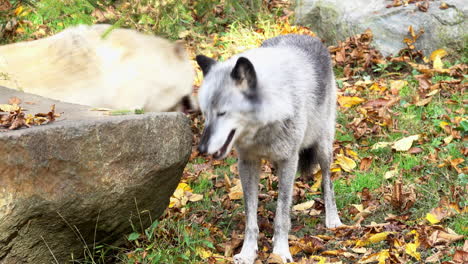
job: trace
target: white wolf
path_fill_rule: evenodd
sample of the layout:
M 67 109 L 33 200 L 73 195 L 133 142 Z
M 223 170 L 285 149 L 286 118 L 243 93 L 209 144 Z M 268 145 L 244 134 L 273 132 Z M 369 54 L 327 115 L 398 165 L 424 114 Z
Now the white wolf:
M 102 24 L 89 26 L 83 25 L 69 28 L 53 36 L 38 40 L 0 46 L 0 85 L 51 98 L 68 102 L 92 106 L 119 109 L 143 109 L 147 111 L 165 111 L 172 110 L 184 98 L 185 103 L 189 102 L 186 98 L 191 95 L 194 75 L 194 66 L 189 62 L 183 43 L 174 43 L 162 38 L 141 33 L 134 30 L 117 28 L 111 30 L 109 25 Z
M 330 177 L 330 166 L 332 159 L 332 145 L 335 131 L 336 87 L 329 53 L 318 38 L 300 35 L 284 35 L 265 41 L 261 47 L 236 55 L 224 62 L 218 62 L 202 55 L 196 57 L 205 77 L 199 93 L 199 104 L 205 118 L 205 127 L 199 147 L 200 153 L 208 153 L 219 159 L 226 157 L 234 145 L 239 155 L 239 172 L 243 188 L 246 216 L 246 222 L 244 242 L 240 253 L 234 256 L 234 263 L 239 264 L 250 264 L 255 262 L 258 247 L 257 243 L 258 233 L 257 217 L 259 173 L 261 159 L 265 158 L 273 162 L 277 168 L 279 181 L 279 192 L 274 226 L 273 253 L 280 255 L 285 262 L 293 261 L 288 244 L 288 234 L 290 227 L 290 212 L 294 179 L 298 167 L 304 173 L 308 173 L 312 165 L 316 162 L 320 165 L 323 176 L 322 186 L 326 211 L 325 221 L 327 228 L 341 226 L 335 202 L 333 187 Z

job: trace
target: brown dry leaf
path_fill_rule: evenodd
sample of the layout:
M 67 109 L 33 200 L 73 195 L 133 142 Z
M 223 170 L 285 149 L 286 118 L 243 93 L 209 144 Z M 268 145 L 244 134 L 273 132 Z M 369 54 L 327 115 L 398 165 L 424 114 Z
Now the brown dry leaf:
M 18 105 L 22 102 L 21 99 L 20 99 L 17 97 L 11 97 L 8 102 L 8 104 L 13 105 Z
M 298 248 L 306 253 L 311 254 L 322 250 L 325 248 L 324 245 L 323 240 L 317 237 L 315 237 L 307 236 L 297 241 L 290 241 L 290 243 L 294 248 L 294 250 L 298 251 Z
M 414 104 L 417 106 L 424 106 L 431 102 L 432 101 L 432 97 L 428 97 L 421 100 L 419 100 Z
M 423 149 L 418 147 L 413 147 L 409 149 L 408 152 L 410 154 L 418 154 L 423 152 Z
M 461 250 L 456 250 L 455 254 L 454 255 L 452 260 L 456 263 L 464 263 L 464 264 L 468 263 L 468 252 Z
M 282 256 L 276 255 L 278 254 L 271 253 L 268 258 L 267 263 L 270 264 L 282 264 L 284 263 L 281 257 Z
M 360 170 L 363 171 L 367 171 L 370 167 L 372 163 L 373 159 L 370 157 L 366 157 L 361 160 L 360 166 Z

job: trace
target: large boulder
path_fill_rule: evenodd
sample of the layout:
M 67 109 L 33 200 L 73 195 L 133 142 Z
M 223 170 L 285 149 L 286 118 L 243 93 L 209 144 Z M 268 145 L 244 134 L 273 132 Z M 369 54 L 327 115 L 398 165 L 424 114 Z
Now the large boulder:
M 113 243 L 124 238 L 132 230 L 131 221 L 139 228 L 145 227 L 162 214 L 168 204 L 170 197 L 177 185 L 190 155 L 192 135 L 188 118 L 180 113 L 150 113 L 141 115 L 105 116 L 98 112 L 90 111 L 89 107 L 64 103 L 0 87 L 0 103 L 6 103 L 13 95 L 33 104 L 23 104 L 29 113 L 48 112 L 51 104 L 56 104 L 56 112 L 64 112 L 58 120 L 50 124 L 12 131 L 0 131 L 0 264 L 45 263 L 56 263 L 54 258 L 64 264 L 72 254 L 77 258 L 89 249 L 92 253 L 94 243 Z
M 358 0 L 352 1 L 330 0 L 299 0 L 296 9 L 296 22 L 309 26 L 322 38 L 330 44 L 334 44 L 345 39 L 350 36 L 361 33 L 370 28 L 374 34 L 374 45 L 385 55 L 395 54 L 405 46 L 403 39 L 408 36 L 408 27 L 412 25 L 416 33 L 421 29 L 426 32 L 419 38 L 415 45 L 417 49 L 421 49 L 426 55 L 437 49 L 442 48 L 448 49 L 455 56 L 465 49 L 468 38 L 468 23 L 466 18 L 468 14 L 468 6 L 464 0 L 444 0 L 448 5 L 448 9 L 439 9 L 441 1 L 430 1 L 429 9 L 425 12 L 420 11 L 414 3 L 404 6 L 385 8 L 393 1 L 377 0 Z

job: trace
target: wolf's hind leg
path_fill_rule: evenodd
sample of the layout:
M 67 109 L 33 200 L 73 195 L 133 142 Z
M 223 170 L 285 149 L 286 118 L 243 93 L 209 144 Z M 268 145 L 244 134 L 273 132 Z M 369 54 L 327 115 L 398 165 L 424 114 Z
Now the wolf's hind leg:
M 319 143 L 317 147 L 318 153 L 317 158 L 321 169 L 322 175 L 322 190 L 324 199 L 325 207 L 325 223 L 327 228 L 332 228 L 337 227 L 342 225 L 342 224 L 338 215 L 334 193 L 333 184 L 331 180 L 330 171 L 330 165 L 332 161 L 332 143 L 325 140 Z
M 298 161 L 298 155 L 294 155 L 289 159 L 284 161 L 278 162 L 278 173 L 279 185 L 277 206 L 275 219 L 274 222 L 273 253 L 281 256 L 283 262 L 293 262 L 293 260 L 289 249 L 288 236 L 291 224 L 290 215 L 293 188 Z
M 253 264 L 257 256 L 258 246 L 258 242 L 257 242 L 259 230 L 257 220 L 258 198 L 258 188 L 260 168 L 260 160 L 256 161 L 244 160 L 240 158 L 238 163 L 239 167 L 239 173 L 244 194 L 244 202 L 246 217 L 245 233 L 243 245 L 240 253 L 234 256 L 234 264 Z

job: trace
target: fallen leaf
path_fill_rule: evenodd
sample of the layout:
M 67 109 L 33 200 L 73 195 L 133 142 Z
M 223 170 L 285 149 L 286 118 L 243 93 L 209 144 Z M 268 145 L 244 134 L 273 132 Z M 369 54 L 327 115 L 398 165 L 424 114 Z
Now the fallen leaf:
M 452 260 L 456 263 L 464 263 L 464 264 L 468 263 L 468 252 L 460 250 L 456 250 L 455 254 L 454 255 Z
M 231 201 L 232 200 L 239 200 L 243 198 L 243 194 L 242 187 L 240 181 L 238 181 L 237 184 L 230 188 L 229 194 L 228 195 Z
M 17 97 L 11 97 L 8 102 L 8 104 L 13 105 L 18 105 L 22 102 L 21 99 L 20 99 Z
M 395 91 L 399 91 L 408 84 L 408 82 L 404 80 L 391 80 L 390 83 L 390 89 L 392 92 Z
M 416 102 L 415 105 L 418 106 L 424 106 L 431 102 L 432 101 L 432 97 L 428 97 L 426 98 L 425 98 Z
M 438 58 L 442 58 L 449 54 L 443 49 L 436 49 L 438 50 L 433 51 L 430 56 L 430 60 L 433 61 L 437 59 Z
M 421 255 L 418 251 L 417 253 L 417 249 L 420 245 L 419 238 L 419 234 L 415 231 L 417 230 L 412 230 L 410 233 L 410 234 L 414 234 L 414 242 L 408 243 L 405 246 L 405 253 L 417 259 L 418 261 L 421 260 Z
M 267 263 L 270 264 L 282 264 L 284 263 L 281 257 L 282 256 L 276 255 L 278 254 L 271 253 L 268 258 Z
M 372 254 L 364 257 L 360 260 L 357 262 L 361 264 L 378 262 L 378 264 L 385 264 L 387 259 L 390 257 L 389 251 L 388 248 L 377 253 Z
M 293 206 L 292 210 L 295 211 L 304 211 L 309 209 L 313 207 L 315 203 L 315 202 L 316 201 L 312 200 L 310 201 L 309 201 Z
M 387 179 L 389 179 L 397 175 L 398 175 L 398 170 L 396 169 L 394 170 L 388 171 L 384 174 L 384 178 Z
M 358 247 L 361 247 L 380 242 L 386 239 L 387 237 L 391 232 L 380 232 L 382 233 L 373 234 L 366 238 L 362 240 L 358 240 L 356 243 L 357 248 Z
M 349 158 L 342 154 L 337 154 L 336 157 L 336 161 L 335 163 L 339 165 L 342 169 L 348 172 L 350 172 L 357 166 L 355 161 L 350 158 Z
M 353 96 L 339 96 L 338 98 L 338 102 L 340 105 L 340 106 L 349 108 L 355 105 L 357 105 L 365 101 L 364 99 L 359 97 Z
M 201 194 L 191 194 L 189 197 L 189 201 L 194 202 L 195 202 L 199 201 L 203 199 L 203 195 Z
M 19 110 L 20 107 L 18 105 L 4 104 L 0 104 L 0 111 L 7 112 L 13 112 Z
M 419 139 L 420 136 L 418 135 L 411 135 L 413 136 L 406 137 L 399 140 L 393 143 L 392 148 L 397 151 L 408 151 L 411 147 L 414 141 Z
M 363 171 L 367 171 L 370 167 L 372 163 L 373 158 L 367 157 L 361 160 L 360 166 L 360 170 Z
M 378 149 L 387 147 L 393 144 L 390 142 L 377 142 L 379 143 L 375 143 L 372 147 L 371 149 L 373 150 L 377 150 Z

